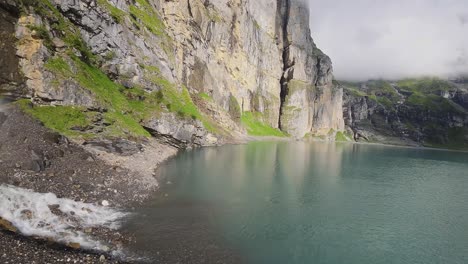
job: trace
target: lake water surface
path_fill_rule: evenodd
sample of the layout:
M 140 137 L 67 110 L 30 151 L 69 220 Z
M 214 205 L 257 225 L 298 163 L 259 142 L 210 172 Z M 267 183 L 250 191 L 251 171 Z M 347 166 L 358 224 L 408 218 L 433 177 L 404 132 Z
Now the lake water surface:
M 271 142 L 256 142 L 246 145 L 227 146 L 189 151 L 181 154 L 160 169 L 161 192 L 150 202 L 138 210 L 125 228 L 136 235 L 135 252 L 149 257 L 148 262 L 189 263 L 325 263 L 329 264 L 422 263 L 468 263 L 468 153 L 421 149 L 339 143 Z

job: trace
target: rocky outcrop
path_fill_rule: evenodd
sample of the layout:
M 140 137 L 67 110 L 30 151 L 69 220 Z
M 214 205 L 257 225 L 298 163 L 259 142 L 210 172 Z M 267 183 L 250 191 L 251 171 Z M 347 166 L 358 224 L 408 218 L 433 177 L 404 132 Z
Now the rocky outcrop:
M 217 144 L 217 138 L 206 130 L 203 125 L 199 120 L 188 120 L 182 123 L 173 113 L 165 113 L 158 117 L 148 120 L 144 125 L 145 128 L 156 137 L 159 138 L 166 143 L 177 148 L 187 148 L 197 146 L 208 146 Z
M 283 74 L 281 78 L 281 116 L 279 122 L 280 128 L 291 135 L 297 137 L 302 137 L 309 132 L 315 135 L 326 135 L 331 130 L 343 130 L 344 126 L 341 105 L 342 92 L 340 88 L 334 86 L 332 82 L 333 78 L 331 60 L 317 48 L 311 37 L 309 27 L 309 15 L 308 10 L 304 3 L 296 1 L 278 1 L 279 5 L 277 19 L 280 26 L 277 33 L 281 40 L 280 46 L 282 50 L 283 64 Z
M 377 81 L 370 81 L 362 83 L 343 83 L 345 93 L 343 105 L 344 117 L 347 129 L 356 141 L 365 141 L 409 145 L 417 145 L 463 149 L 468 149 L 468 109 L 465 101 L 468 91 L 463 84 L 436 79 L 423 79 L 419 80 L 405 80 L 397 82 Z

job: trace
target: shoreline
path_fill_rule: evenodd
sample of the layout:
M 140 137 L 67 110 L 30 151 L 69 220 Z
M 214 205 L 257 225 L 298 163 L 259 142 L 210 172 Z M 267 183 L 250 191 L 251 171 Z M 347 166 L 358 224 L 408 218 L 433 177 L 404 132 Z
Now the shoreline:
M 156 170 L 182 151 L 160 143 L 155 140 L 139 143 L 136 147 L 127 142 L 120 142 L 127 150 L 120 153 L 116 152 L 111 141 L 95 145 L 82 145 L 82 142 L 73 142 L 49 130 L 16 108 L 9 108 L 7 114 L 0 118 L 0 142 L 5 142 L 0 150 L 0 169 L 5 172 L 0 177 L 0 183 L 28 189 L 41 193 L 51 192 L 60 197 L 93 204 L 103 205 L 104 201 L 112 207 L 122 210 L 129 209 L 143 203 L 158 190 L 159 186 Z M 108 263 L 125 263 L 121 259 L 112 257 L 109 253 L 82 249 L 78 250 L 62 246 L 51 247 L 49 242 L 6 231 L 0 231 L 0 262 L 9 263 L 34 260 L 38 263 L 50 260 L 50 256 L 67 259 L 73 262 L 94 263 L 104 260 Z M 227 142 L 221 145 L 231 145 L 246 144 L 257 141 L 294 142 L 293 141 L 356 144 L 443 151 L 454 151 L 466 153 L 468 151 L 378 143 L 342 141 L 300 140 L 289 137 L 263 137 L 247 136 L 241 139 Z M 124 234 L 116 230 L 108 230 L 103 227 L 91 231 L 89 235 L 99 240 L 109 240 L 118 247 L 132 242 L 132 234 Z M 11 251 L 12 243 L 15 249 L 13 254 Z M 38 161 L 37 156 L 43 157 Z

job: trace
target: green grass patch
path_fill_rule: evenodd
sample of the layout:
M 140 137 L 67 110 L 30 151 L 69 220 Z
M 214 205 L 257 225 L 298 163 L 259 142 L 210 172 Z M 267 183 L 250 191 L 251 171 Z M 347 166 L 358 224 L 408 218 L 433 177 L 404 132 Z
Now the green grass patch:
M 107 0 L 97 0 L 98 5 L 99 5 L 103 8 L 108 11 L 111 16 L 116 22 L 121 23 L 123 22 L 127 14 L 122 10 L 118 8 L 113 5 Z
M 45 68 L 50 71 L 60 75 L 62 76 L 67 75 L 71 73 L 71 70 L 69 64 L 61 57 L 53 57 L 46 61 L 44 65 Z
M 149 80 L 160 88 L 160 92 L 159 95 L 161 103 L 163 103 L 169 111 L 177 113 L 181 117 L 190 117 L 194 119 L 201 119 L 202 116 L 195 104 L 193 102 L 188 90 L 185 86 L 181 87 L 181 91 L 179 91 L 177 86 L 161 76 L 158 70 L 146 75 Z
M 113 112 L 108 112 L 104 114 L 105 120 L 111 124 L 106 130 L 104 134 L 108 137 L 125 137 L 132 138 L 151 137 L 150 133 L 141 126 L 141 125 L 132 115 L 120 113 L 121 112 L 111 111 Z
M 107 122 L 111 124 L 107 127 L 103 133 L 104 136 L 113 137 L 126 137 L 130 138 L 145 137 L 151 136 L 139 123 L 139 118 L 144 113 L 134 110 L 148 111 L 153 108 L 143 105 L 138 105 L 124 95 L 125 88 L 109 79 L 107 75 L 97 68 L 82 61 L 77 57 L 71 58 L 68 63 L 63 57 L 52 57 L 45 63 L 45 67 L 49 70 L 55 73 L 63 79 L 69 78 L 75 80 L 83 87 L 91 91 L 101 106 L 108 110 L 104 115 Z M 44 122 L 45 125 L 53 129 L 57 129 L 54 123 L 50 123 Z M 135 109 L 136 105 L 141 108 Z M 73 63 L 73 67 L 69 66 Z M 74 72 L 70 69 L 74 68 Z
M 368 95 L 366 93 L 362 91 L 357 88 L 353 87 L 345 86 L 345 89 L 352 95 L 356 97 L 364 97 Z
M 211 96 L 206 93 L 202 92 L 203 93 L 198 93 L 198 96 L 204 100 L 206 101 L 213 102 L 214 100 Z
M 335 137 L 335 141 L 344 142 L 346 142 L 350 140 L 350 137 L 347 136 L 345 132 L 339 131 L 337 131 Z
M 430 93 L 436 93 L 438 92 L 449 91 L 455 88 L 454 85 L 447 81 L 441 79 L 435 78 L 424 78 L 420 79 L 408 79 L 402 80 L 398 82 L 398 86 L 403 90 L 411 92 Z
M 137 27 L 140 28 L 144 27 L 154 34 L 158 36 L 162 36 L 165 32 L 165 26 L 156 10 L 151 5 L 147 0 L 136 0 L 136 5 L 130 5 L 130 12 L 132 20 Z
M 198 108 L 194 103 L 187 87 L 183 86 L 179 88 L 177 86 L 161 76 L 160 70 L 154 66 L 144 66 L 147 72 L 145 77 L 161 89 L 156 94 L 156 100 L 169 111 L 177 114 L 179 118 L 190 118 L 196 120 L 200 120 L 208 131 L 214 134 L 219 134 L 221 130 L 215 124 L 211 119 L 201 113 Z
M 368 96 L 372 100 L 377 102 L 387 107 L 393 107 L 393 105 L 401 99 L 397 92 L 392 86 L 389 82 L 382 80 L 371 80 L 365 83 L 355 82 L 340 82 L 351 95 L 357 97 L 363 97 Z
M 281 131 L 266 124 L 261 121 L 261 113 L 255 112 L 244 112 L 241 117 L 241 122 L 247 130 L 248 134 L 254 136 L 270 136 L 285 137 L 286 135 Z
M 394 103 L 388 98 L 386 97 L 377 97 L 377 102 L 383 105 L 388 109 L 390 109 L 394 107 Z
M 28 99 L 18 100 L 17 103 L 23 111 L 42 122 L 47 127 L 66 136 L 75 137 L 77 136 L 90 137 L 92 135 L 77 131 L 81 128 L 85 128 L 91 125 L 92 114 L 85 112 L 85 109 L 81 107 L 63 106 L 33 106 Z
M 421 109 L 435 112 L 448 113 L 462 114 L 466 114 L 465 110 L 460 106 L 447 99 L 437 95 L 431 94 L 426 95 L 419 92 L 416 92 L 409 96 L 406 102 L 407 104 L 421 108 Z

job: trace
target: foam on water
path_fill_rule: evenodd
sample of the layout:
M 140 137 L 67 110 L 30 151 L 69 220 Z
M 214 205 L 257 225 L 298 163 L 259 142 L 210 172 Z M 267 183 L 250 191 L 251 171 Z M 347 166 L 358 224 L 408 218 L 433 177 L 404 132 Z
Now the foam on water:
M 94 240 L 84 233 L 82 229 L 93 227 L 103 227 L 111 229 L 116 229 L 120 227 L 120 222 L 127 214 L 111 208 L 80 202 L 76 202 L 70 199 L 58 198 L 55 194 L 49 193 L 37 193 L 30 190 L 8 185 L 0 185 L 0 217 L 9 221 L 23 234 L 29 236 L 36 236 L 53 239 L 55 241 L 66 244 L 71 243 L 79 243 L 82 248 L 96 250 L 105 251 L 109 249 L 100 242 Z

